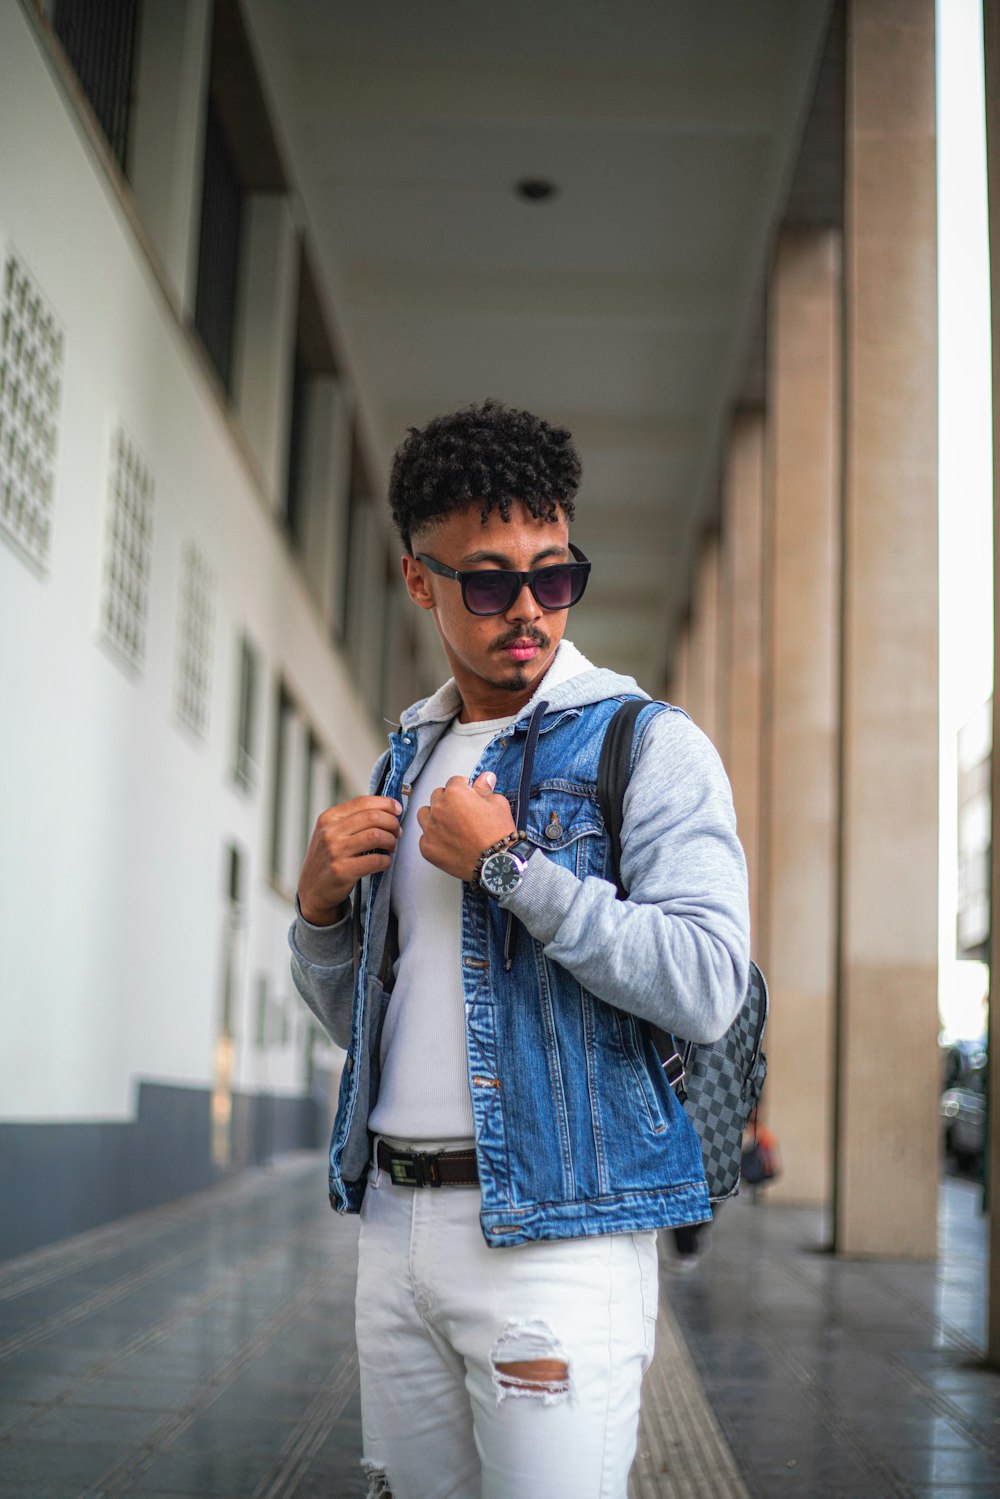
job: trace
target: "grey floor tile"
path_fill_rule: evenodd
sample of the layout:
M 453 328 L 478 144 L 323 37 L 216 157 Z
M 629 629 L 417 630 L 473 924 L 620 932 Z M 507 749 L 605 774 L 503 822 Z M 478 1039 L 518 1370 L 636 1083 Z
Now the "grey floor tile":
M 214 1408 L 199 1417 L 170 1444 L 169 1452 L 191 1457 L 219 1453 L 225 1454 L 233 1451 L 259 1453 L 271 1456 L 280 1450 L 294 1428 L 296 1418 L 267 1417 L 239 1418 L 220 1416 Z
M 81 1407 L 62 1404 L 34 1419 L 30 1428 L 30 1441 L 90 1445 L 96 1444 L 105 1450 L 116 1451 L 136 1445 L 142 1441 L 160 1418 L 160 1411 Z
M 272 1464 L 273 1453 L 241 1450 L 230 1451 L 192 1452 L 171 1450 L 157 1457 L 150 1467 L 136 1481 L 131 1491 L 144 1494 L 164 1489 L 182 1494 L 199 1496 L 203 1499 L 251 1495 Z
M 129 1379 L 123 1376 L 112 1376 L 89 1381 L 81 1382 L 65 1402 L 68 1407 L 88 1407 L 163 1411 L 179 1407 L 188 1401 L 198 1387 L 193 1381 L 162 1378 Z
M 970 1446 L 963 1450 L 944 1448 L 914 1448 L 894 1453 L 892 1459 L 895 1470 L 907 1482 L 920 1485 L 947 1484 L 994 1484 L 996 1493 L 1000 1493 L 1000 1461 Z
M 94 1483 L 113 1462 L 117 1451 L 114 1446 L 57 1444 L 25 1440 L 6 1443 L 0 1451 L 0 1485 L 5 1485 L 20 1494 L 20 1499 L 33 1499 L 47 1488 L 54 1489 L 74 1485 L 77 1493 Z

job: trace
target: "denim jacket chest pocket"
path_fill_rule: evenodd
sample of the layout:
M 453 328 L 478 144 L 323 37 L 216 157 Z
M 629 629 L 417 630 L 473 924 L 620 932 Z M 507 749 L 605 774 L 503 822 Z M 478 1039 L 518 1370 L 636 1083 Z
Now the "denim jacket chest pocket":
M 571 870 L 581 880 L 590 875 L 604 877 L 607 847 L 602 817 L 595 798 L 595 788 L 592 784 L 553 779 L 541 782 L 532 788 L 525 828 L 527 839 L 558 863 Z

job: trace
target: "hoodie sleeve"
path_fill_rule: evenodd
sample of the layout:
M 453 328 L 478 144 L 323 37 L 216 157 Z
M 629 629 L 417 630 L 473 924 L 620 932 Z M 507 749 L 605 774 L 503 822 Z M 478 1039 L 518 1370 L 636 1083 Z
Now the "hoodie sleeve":
M 350 913 L 333 926 L 317 927 L 305 921 L 296 899 L 296 918 L 289 931 L 288 940 L 291 953 L 291 975 L 300 995 L 335 1043 L 345 1048 L 349 1045 L 352 1019 L 354 981 L 353 948 Z M 377 760 L 370 779 L 369 794 L 375 794 L 387 761 L 387 751 Z
M 749 966 L 749 921 L 746 863 L 736 832 L 731 790 L 720 759 L 708 738 L 679 710 L 659 712 L 645 729 L 624 804 L 621 871 L 629 899 L 618 901 L 614 885 L 595 876 L 581 879 L 538 852 L 530 859 L 519 887 L 501 901 L 542 945 L 546 957 L 560 964 L 596 996 L 691 1041 L 708 1042 L 718 1039 L 732 1023 L 745 997 Z

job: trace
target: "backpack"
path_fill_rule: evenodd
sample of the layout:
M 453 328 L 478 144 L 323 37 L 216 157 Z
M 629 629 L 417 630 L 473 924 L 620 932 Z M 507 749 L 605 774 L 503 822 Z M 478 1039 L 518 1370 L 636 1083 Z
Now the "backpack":
M 738 1193 L 743 1132 L 760 1095 L 767 1066 L 762 1046 L 768 1011 L 767 985 L 758 967 L 751 961 L 747 993 L 739 1013 L 726 1033 L 714 1043 L 695 1043 L 669 1034 L 646 1022 L 664 1073 L 694 1126 L 700 1141 L 710 1200 L 718 1203 Z M 650 700 L 629 699 L 615 712 L 607 727 L 598 770 L 597 795 L 611 845 L 612 871 L 620 900 L 627 897 L 620 876 L 621 839 L 625 793 L 629 781 L 636 718 Z

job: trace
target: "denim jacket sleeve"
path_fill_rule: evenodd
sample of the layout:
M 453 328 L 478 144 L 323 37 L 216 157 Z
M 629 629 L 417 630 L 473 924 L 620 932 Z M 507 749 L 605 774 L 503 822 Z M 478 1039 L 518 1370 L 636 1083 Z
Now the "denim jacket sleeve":
M 708 738 L 681 712 L 657 713 L 644 733 L 624 804 L 621 869 L 628 900 L 617 900 L 614 885 L 597 877 L 580 878 L 545 858 L 541 851 L 530 859 L 520 886 L 501 901 L 543 946 L 546 957 L 564 967 L 595 996 L 696 1042 L 713 1041 L 725 1032 L 742 1004 L 748 982 L 749 924 L 746 863 L 737 835 L 730 787 L 718 755 Z

